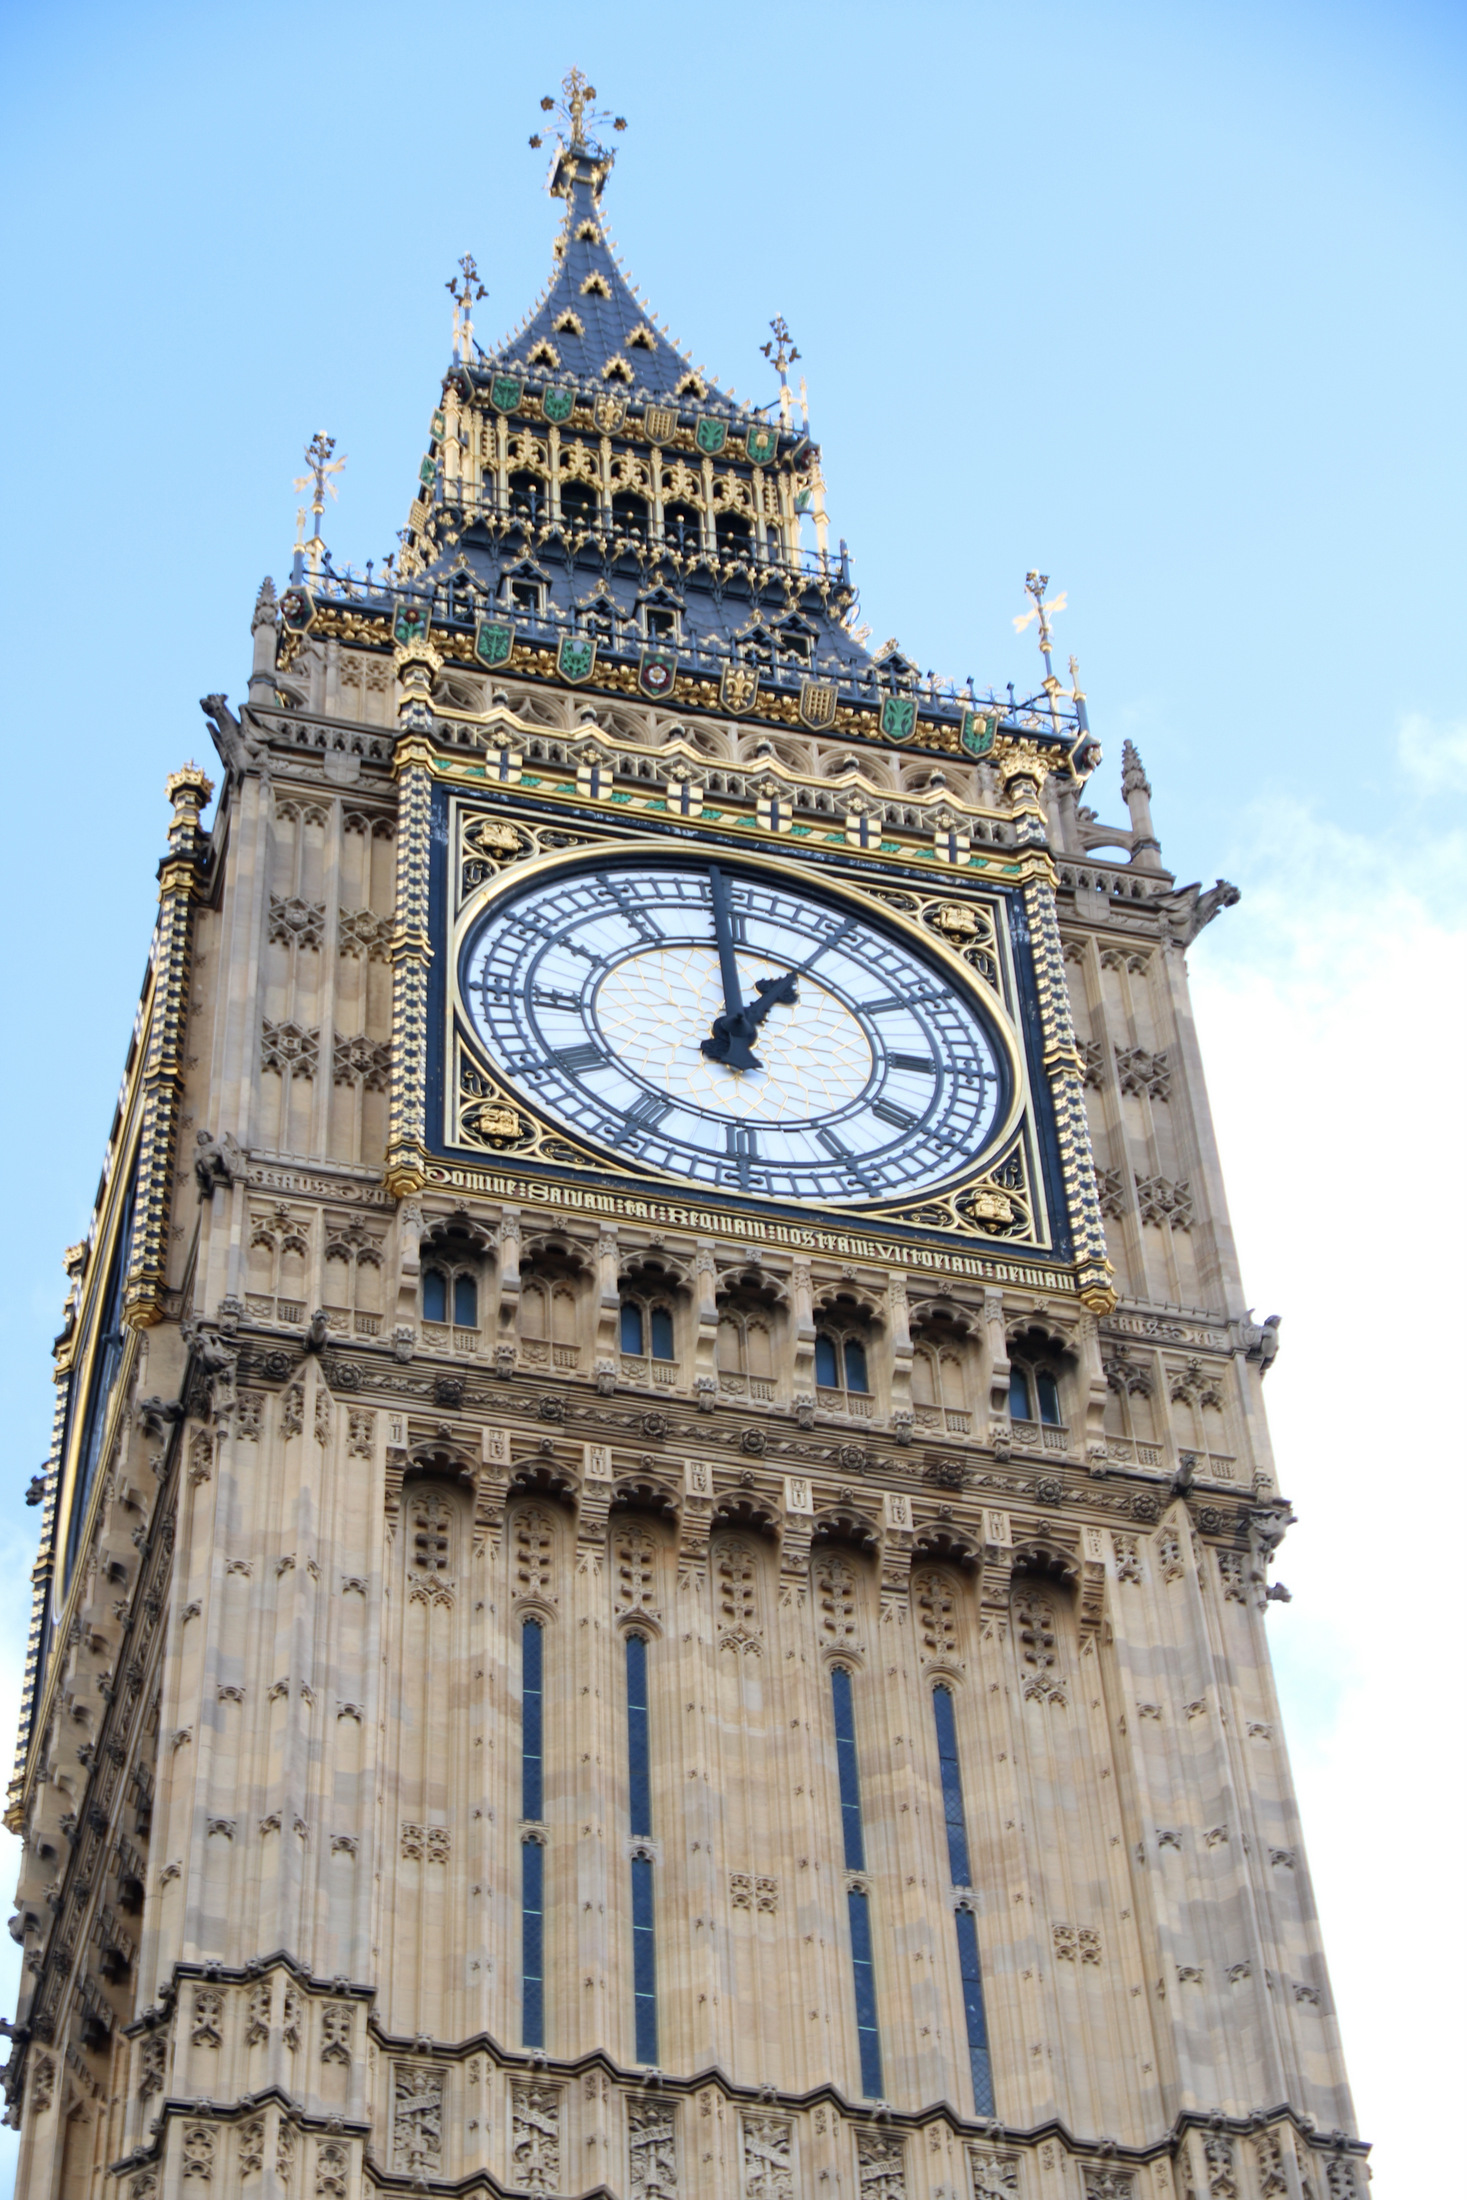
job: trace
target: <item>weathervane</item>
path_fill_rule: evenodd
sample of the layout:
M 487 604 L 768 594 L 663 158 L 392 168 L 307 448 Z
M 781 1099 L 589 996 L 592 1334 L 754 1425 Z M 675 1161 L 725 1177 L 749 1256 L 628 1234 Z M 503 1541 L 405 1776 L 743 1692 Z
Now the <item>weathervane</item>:
M 305 449 L 304 455 L 308 469 L 307 473 L 295 479 L 293 485 L 298 491 L 310 486 L 312 490 L 311 511 L 314 523 L 312 536 L 306 546 L 312 577 L 318 576 L 321 570 L 325 548 L 321 533 L 321 522 L 327 493 L 335 500 L 338 494 L 333 477 L 343 469 L 347 458 L 334 459 L 335 439 L 318 430 Z
M 1022 633 L 1031 622 L 1038 620 L 1038 643 L 1045 666 L 1045 677 L 1042 684 L 1048 696 L 1052 719 L 1058 722 L 1057 700 L 1061 684 L 1054 672 L 1052 657 L 1053 638 L 1049 621 L 1067 606 L 1067 592 L 1063 591 L 1047 605 L 1043 595 L 1049 584 L 1049 577 L 1031 570 L 1026 576 L 1025 588 L 1033 599 L 1033 608 L 1012 620 L 1016 633 Z
M 487 290 L 480 280 L 473 254 L 466 254 L 458 261 L 459 279 L 449 278 L 445 285 L 454 301 L 453 342 L 456 356 L 466 363 L 470 357 L 472 338 L 471 308 L 473 303 L 487 297 Z
M 780 376 L 780 408 L 781 426 L 789 427 L 792 398 L 787 379 L 787 369 L 802 356 L 793 343 L 790 330 L 783 316 L 778 315 L 769 322 L 773 340 L 761 346 L 762 354 L 773 363 Z
M 572 148 L 586 145 L 586 127 L 606 123 L 619 133 L 627 127 L 627 118 L 592 109 L 598 94 L 578 68 L 572 67 L 562 81 L 562 97 L 558 102 L 552 95 L 541 98 L 540 107 L 548 114 L 554 114 L 562 133 Z M 537 150 L 544 142 L 539 133 L 530 136 L 529 145 Z

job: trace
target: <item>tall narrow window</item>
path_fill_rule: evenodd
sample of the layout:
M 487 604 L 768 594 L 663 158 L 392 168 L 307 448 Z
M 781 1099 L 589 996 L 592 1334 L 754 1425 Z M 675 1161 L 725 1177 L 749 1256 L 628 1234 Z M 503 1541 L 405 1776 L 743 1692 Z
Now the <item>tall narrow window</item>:
M 652 1308 L 650 1319 L 651 1355 L 654 1359 L 670 1361 L 674 1358 L 674 1328 L 672 1313 L 664 1307 Z
M 478 1320 L 478 1297 L 476 1280 L 470 1275 L 461 1273 L 455 1277 L 453 1287 L 453 1313 L 455 1326 L 476 1327 Z
M 939 1688 L 934 1691 L 933 1700 L 951 1880 L 955 1887 L 971 1886 L 970 1869 L 957 1746 L 954 1702 L 950 1689 Z
M 1033 1419 L 1028 1378 L 1024 1370 L 1016 1366 L 1011 1369 L 1009 1389 L 1009 1407 L 1011 1418 L 1027 1421 Z
M 658 2059 L 653 1861 L 645 1852 L 631 1859 L 635 2051 L 638 2062 L 654 2066 Z M 650 1741 L 646 1639 L 630 1634 L 626 1640 L 626 1664 L 629 1774 L 629 1829 L 633 1838 L 650 1839 L 652 1831 L 650 1770 Z
M 447 1279 L 439 1269 L 429 1269 L 424 1272 L 422 1280 L 422 1297 L 423 1319 L 434 1322 L 445 1322 L 447 1318 Z
M 537 1837 L 522 1839 L 522 2034 L 525 2047 L 544 2047 L 544 1847 Z M 522 1625 L 522 1818 L 535 1823 L 543 1818 L 543 1630 L 538 1620 L 526 1619 Z
M 848 1889 L 848 1904 L 858 2045 L 863 2093 L 869 2098 L 880 2099 L 883 2090 L 881 2049 L 877 2013 L 869 1896 L 863 1888 Z M 858 1873 L 866 1868 L 851 1674 L 839 1665 L 831 1671 L 845 1870 Z
M 620 1350 L 637 1357 L 644 1353 L 644 1332 L 642 1309 L 633 1302 L 623 1302 L 620 1313 Z
M 975 2108 L 978 2115 L 994 2114 L 991 2061 L 987 2038 L 981 1967 L 974 1913 L 965 1904 L 956 1911 L 955 1924 Z M 950 1690 L 939 1686 L 932 1694 L 951 1878 L 954 1887 L 965 1888 L 972 1884 L 957 1745 L 954 1699 Z

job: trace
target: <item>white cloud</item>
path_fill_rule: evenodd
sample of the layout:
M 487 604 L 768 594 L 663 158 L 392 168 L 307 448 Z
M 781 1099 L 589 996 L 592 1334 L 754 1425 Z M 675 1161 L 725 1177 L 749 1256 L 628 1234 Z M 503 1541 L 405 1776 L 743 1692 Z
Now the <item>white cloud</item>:
M 1467 720 L 1441 725 L 1422 713 L 1408 713 L 1402 720 L 1398 736 L 1398 752 L 1408 776 L 1427 791 L 1461 791 L 1467 776 Z
M 1467 2046 L 1459 1993 L 1464 1928 L 1460 1842 L 1467 1792 L 1459 1735 L 1463 1648 L 1457 1583 L 1435 1555 L 1457 1552 L 1465 1526 L 1458 1384 L 1467 1208 L 1461 1146 L 1467 934 L 1433 912 L 1454 851 L 1445 833 L 1393 861 L 1388 848 L 1275 809 L 1229 868 L 1246 895 L 1192 950 L 1194 996 L 1247 1290 L 1262 1312 L 1282 1312 L 1282 1349 L 1266 1393 L 1282 1488 L 1301 1514 L 1278 1563 L 1296 1601 L 1271 1610 L 1270 1629 L 1360 2130 L 1374 2142 L 1381 2200 L 1432 2189 L 1440 2173 L 1437 2145 L 1420 2123 L 1420 2101 L 1454 2097 Z

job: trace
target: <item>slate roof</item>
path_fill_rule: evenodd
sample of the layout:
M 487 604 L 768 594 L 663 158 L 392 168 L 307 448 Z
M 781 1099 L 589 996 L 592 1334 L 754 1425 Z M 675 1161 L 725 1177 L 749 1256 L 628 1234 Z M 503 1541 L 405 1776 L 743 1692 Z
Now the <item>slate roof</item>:
M 579 381 L 666 399 L 695 397 L 706 410 L 739 409 L 673 342 L 635 293 L 609 241 L 600 204 L 601 190 L 613 156 L 599 147 L 582 143 L 559 149 L 549 188 L 568 202 L 555 249 L 558 264 L 544 293 L 520 329 L 486 359 L 492 364 L 522 371 L 547 371 L 541 346 L 551 346 L 558 368 Z M 630 380 L 607 367 L 618 360 L 629 370 Z M 580 332 L 565 324 L 570 315 L 580 324 Z

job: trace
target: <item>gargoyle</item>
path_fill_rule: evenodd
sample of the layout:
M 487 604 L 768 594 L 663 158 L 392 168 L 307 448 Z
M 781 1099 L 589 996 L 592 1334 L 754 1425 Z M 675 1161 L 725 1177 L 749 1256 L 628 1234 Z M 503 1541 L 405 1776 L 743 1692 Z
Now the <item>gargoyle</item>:
M 1152 898 L 1149 906 L 1161 911 L 1174 944 L 1188 947 L 1221 909 L 1236 905 L 1241 898 L 1240 890 L 1230 882 L 1219 879 L 1213 887 L 1203 892 L 1199 881 Z

